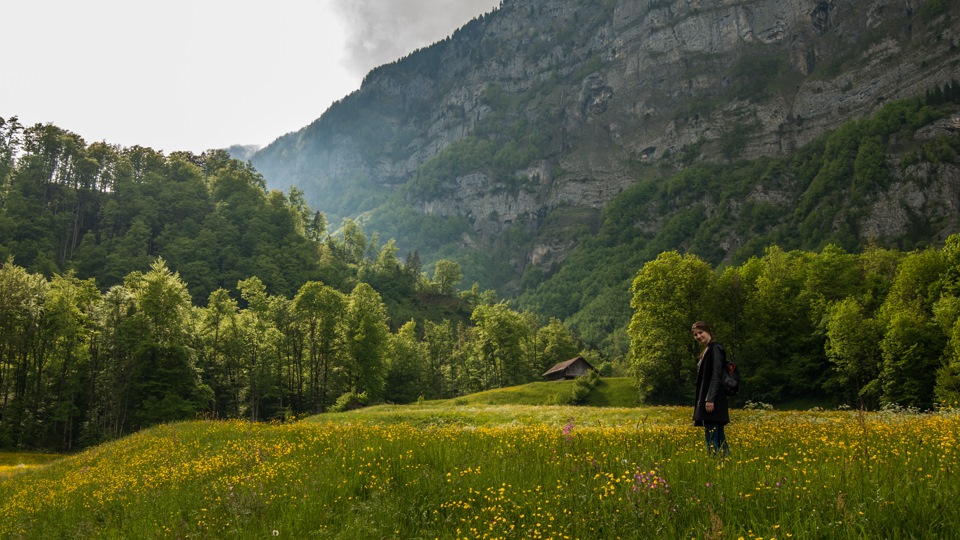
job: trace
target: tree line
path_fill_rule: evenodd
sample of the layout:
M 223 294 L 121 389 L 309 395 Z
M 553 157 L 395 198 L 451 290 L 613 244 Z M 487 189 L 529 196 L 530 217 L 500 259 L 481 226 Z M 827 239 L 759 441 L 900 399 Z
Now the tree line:
M 143 147 L 122 148 L 102 142 L 88 144 L 78 135 L 49 124 L 23 127 L 15 117 L 0 121 L 0 261 L 13 255 L 20 266 L 47 276 L 73 269 L 81 278 L 95 277 L 102 288 L 119 284 L 130 271 L 143 270 L 160 254 L 186 278 L 194 298 L 205 298 L 216 289 L 233 287 L 239 280 L 257 274 L 271 290 L 290 295 L 308 279 L 337 279 L 337 268 L 318 266 L 315 244 L 325 236 L 326 221 L 307 208 L 301 192 L 266 191 L 263 178 L 251 166 L 232 159 L 224 150 L 214 150 L 198 155 L 188 152 L 175 152 L 168 155 Z
M 44 278 L 8 261 L 0 269 L 0 447 L 70 449 L 102 442 L 157 423 L 190 418 L 246 418 L 253 421 L 282 419 L 374 402 L 410 403 L 419 399 L 449 398 L 477 391 L 535 381 L 550 367 L 579 353 L 576 341 L 558 320 L 541 326 L 534 314 L 517 312 L 488 293 L 465 292 L 442 298 L 473 307 L 467 322 L 408 320 L 392 332 L 382 296 L 362 280 L 346 294 L 319 281 L 306 282 L 292 298 L 268 294 L 261 279 L 252 276 L 237 283 L 238 299 L 222 288 L 211 293 L 205 306 L 194 306 L 186 283 L 160 258 L 145 272 L 132 272 L 120 283 L 101 293 L 93 279 L 81 279 L 70 273 Z
M 952 235 L 942 247 L 906 252 L 872 246 L 856 255 L 830 244 L 818 253 L 771 248 L 737 266 L 715 268 L 697 256 L 670 251 L 645 264 L 633 280 L 630 363 L 641 393 L 648 402 L 688 402 L 692 399 L 698 349 L 688 331 L 693 320 L 707 320 L 743 372 L 744 382 L 738 401 L 848 406 L 872 409 L 888 406 L 911 407 L 923 410 L 960 404 L 960 235 Z

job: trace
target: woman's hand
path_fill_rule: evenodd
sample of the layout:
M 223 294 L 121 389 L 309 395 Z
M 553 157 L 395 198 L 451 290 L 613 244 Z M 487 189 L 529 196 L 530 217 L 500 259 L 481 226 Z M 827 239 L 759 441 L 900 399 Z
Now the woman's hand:
M 714 410 L 714 403 L 712 402 L 705 402 L 705 411 L 708 413 L 712 413 Z

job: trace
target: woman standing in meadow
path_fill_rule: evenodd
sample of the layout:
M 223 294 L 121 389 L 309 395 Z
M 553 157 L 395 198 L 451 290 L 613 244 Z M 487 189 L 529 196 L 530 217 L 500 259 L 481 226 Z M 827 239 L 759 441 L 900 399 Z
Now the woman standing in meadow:
M 705 440 L 708 452 L 712 454 L 719 452 L 724 456 L 729 456 L 729 448 L 725 438 L 724 427 L 729 421 L 727 398 L 721 383 L 725 353 L 721 345 L 715 341 L 712 331 L 707 323 L 700 321 L 693 323 L 691 330 L 694 339 L 705 347 L 699 358 L 696 388 L 696 400 L 693 417 L 696 426 L 703 426 L 705 431 Z

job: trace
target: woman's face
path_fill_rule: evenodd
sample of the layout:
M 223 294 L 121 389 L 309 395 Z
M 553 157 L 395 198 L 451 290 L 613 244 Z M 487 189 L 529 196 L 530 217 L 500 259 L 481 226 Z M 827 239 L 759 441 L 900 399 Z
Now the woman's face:
M 694 339 L 700 343 L 705 345 L 711 341 L 712 337 L 709 333 L 701 329 L 693 329 L 692 331 Z

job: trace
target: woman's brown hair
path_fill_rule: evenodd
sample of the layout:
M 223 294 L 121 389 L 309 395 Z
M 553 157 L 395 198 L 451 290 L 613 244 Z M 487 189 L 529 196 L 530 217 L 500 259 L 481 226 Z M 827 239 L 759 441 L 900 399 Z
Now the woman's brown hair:
M 698 321 L 692 324 L 691 331 L 692 332 L 695 330 L 700 330 L 708 334 L 713 338 L 713 332 L 710 327 L 706 322 Z

